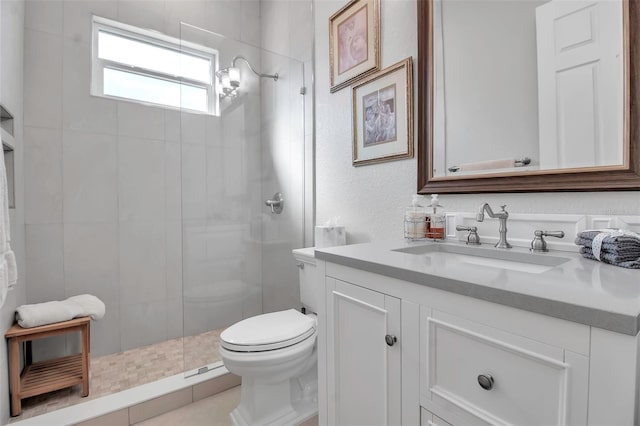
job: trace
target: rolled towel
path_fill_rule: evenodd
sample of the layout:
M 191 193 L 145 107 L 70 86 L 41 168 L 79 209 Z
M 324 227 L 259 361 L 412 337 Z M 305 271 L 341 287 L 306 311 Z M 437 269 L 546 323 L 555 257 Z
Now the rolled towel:
M 105 313 L 105 305 L 101 300 L 94 296 L 86 294 L 68 298 L 67 300 L 61 301 L 56 301 L 34 304 L 23 305 L 16 308 L 16 319 L 19 325 L 24 328 L 30 328 L 48 324 L 66 321 L 79 317 L 88 316 L 95 320 L 101 319 Z
M 16 308 L 16 319 L 19 325 L 24 328 L 30 328 L 48 324 L 66 321 L 81 315 L 81 307 L 76 303 L 68 303 L 65 301 L 52 301 L 43 303 L 23 305 Z
M 507 159 L 500 159 L 460 164 L 459 167 L 460 171 L 465 171 L 488 170 L 495 169 L 510 168 L 515 167 L 516 160 L 512 158 Z
M 104 303 L 100 299 L 95 296 L 88 294 L 82 294 L 84 295 L 79 295 L 68 298 L 66 302 L 71 302 L 75 303 L 79 305 L 81 309 L 81 314 L 78 316 L 90 316 L 92 320 L 99 320 L 103 318 L 105 314 L 106 308 Z

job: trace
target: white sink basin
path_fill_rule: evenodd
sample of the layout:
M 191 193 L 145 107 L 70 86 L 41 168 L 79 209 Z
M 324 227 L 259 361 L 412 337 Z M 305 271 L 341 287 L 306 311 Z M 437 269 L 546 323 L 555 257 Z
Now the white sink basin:
M 541 273 L 552 269 L 570 260 L 570 259 L 547 254 L 538 254 L 510 249 L 497 249 L 491 246 L 472 246 L 442 243 L 433 243 L 428 244 L 392 250 L 394 251 L 416 255 L 430 256 L 435 264 L 440 259 L 448 265 L 473 265 L 531 273 Z

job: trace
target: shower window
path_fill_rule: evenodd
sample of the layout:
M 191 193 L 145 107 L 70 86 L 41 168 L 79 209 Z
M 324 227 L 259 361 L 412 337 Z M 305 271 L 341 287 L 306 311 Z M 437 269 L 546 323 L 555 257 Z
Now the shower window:
M 91 94 L 99 96 L 128 100 L 215 115 L 218 111 L 214 72 L 217 67 L 218 54 L 215 50 L 191 43 L 186 43 L 168 36 L 98 17 L 93 17 L 92 77 Z

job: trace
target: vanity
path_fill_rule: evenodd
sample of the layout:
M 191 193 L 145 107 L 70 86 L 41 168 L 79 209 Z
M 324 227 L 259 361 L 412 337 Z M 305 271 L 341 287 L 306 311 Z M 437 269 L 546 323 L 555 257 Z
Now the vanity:
M 491 243 L 473 247 L 457 241 L 426 242 L 369 243 L 316 250 L 318 283 L 323 296 L 319 316 L 319 416 L 321 425 L 541 425 L 633 425 L 639 423 L 639 352 L 640 284 L 637 272 L 584 259 L 575 252 L 554 251 L 533 255 L 527 248 L 495 249 Z
M 540 214 L 508 219 L 523 231 L 513 249 L 497 240 L 496 222 L 488 242 L 480 213 L 447 214 L 447 230 L 478 228 L 483 246 L 466 246 L 461 235 L 448 234 L 445 242 L 378 242 L 315 250 L 320 305 L 318 315 L 319 425 L 410 425 L 433 426 L 520 425 L 570 425 L 611 426 L 640 424 L 640 272 L 581 258 L 571 240 L 579 230 L 610 227 L 640 230 L 640 217 L 631 222 L 576 214 L 566 218 Z M 638 124 L 640 44 L 640 2 L 634 0 L 503 2 L 487 1 L 417 0 L 417 190 L 418 194 L 640 190 L 640 128 Z M 549 253 L 529 253 L 530 238 L 567 223 L 567 243 L 549 242 Z M 537 226 L 544 219 L 550 226 Z

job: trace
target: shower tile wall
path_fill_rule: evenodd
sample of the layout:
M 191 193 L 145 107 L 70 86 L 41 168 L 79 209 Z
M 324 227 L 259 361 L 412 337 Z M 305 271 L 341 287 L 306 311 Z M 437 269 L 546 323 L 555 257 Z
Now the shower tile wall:
M 25 14 L 25 108 L 25 209 L 27 260 L 27 303 L 34 303 L 63 298 L 80 293 L 94 293 L 107 304 L 107 316 L 93 325 L 92 353 L 96 356 L 115 352 L 176 337 L 182 335 L 182 220 L 197 219 L 195 211 L 206 211 L 213 201 L 199 180 L 206 176 L 206 162 L 214 153 L 198 141 L 203 136 L 208 139 L 218 125 L 217 118 L 184 114 L 174 111 L 89 96 L 91 25 L 91 14 L 167 33 L 180 38 L 180 20 L 254 44 L 259 44 L 260 13 L 258 1 L 53 1 L 27 0 Z M 54 339 L 34 347 L 35 359 L 61 354 L 75 346 L 76 342 Z M 181 218 L 181 195 L 184 199 L 185 216 Z
M 261 66 L 264 72 L 278 72 L 281 78 L 275 85 L 265 81 L 262 86 L 262 141 L 264 148 L 262 153 L 263 199 L 271 198 L 276 191 L 282 192 L 286 204 L 282 215 L 265 215 L 263 231 L 263 307 L 265 312 L 300 306 L 297 270 L 290 252 L 294 248 L 312 245 L 313 219 L 313 123 L 312 116 L 313 94 L 311 64 L 313 50 L 311 1 L 297 1 L 263 0 L 261 4 L 262 22 L 261 47 L 270 53 L 263 53 Z M 299 91 L 305 85 L 306 95 L 302 96 Z M 304 117 L 299 113 L 304 109 Z

